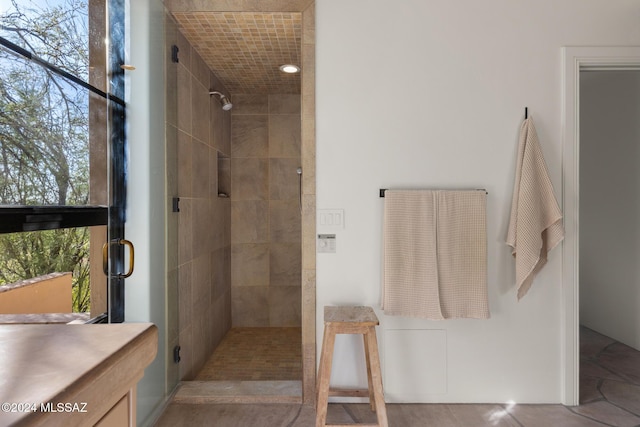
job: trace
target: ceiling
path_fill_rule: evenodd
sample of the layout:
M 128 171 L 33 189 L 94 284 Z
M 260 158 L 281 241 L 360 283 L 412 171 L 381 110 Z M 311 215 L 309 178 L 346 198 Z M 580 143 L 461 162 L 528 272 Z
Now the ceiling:
M 301 13 L 281 12 L 172 12 L 179 28 L 195 49 L 231 94 L 300 94 L 300 74 L 286 74 L 280 71 L 278 67 L 283 64 L 300 64 L 302 21 Z

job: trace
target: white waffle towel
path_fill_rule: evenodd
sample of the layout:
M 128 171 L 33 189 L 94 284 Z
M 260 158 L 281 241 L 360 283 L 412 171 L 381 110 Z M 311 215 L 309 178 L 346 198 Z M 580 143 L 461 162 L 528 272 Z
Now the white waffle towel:
M 385 194 L 384 223 L 384 275 L 382 289 L 382 308 L 386 314 L 437 320 L 456 318 L 490 318 L 487 293 L 486 244 L 486 192 L 479 191 L 387 190 Z
M 519 301 L 529 290 L 535 276 L 547 262 L 547 253 L 560 243 L 564 237 L 564 230 L 562 222 L 562 213 L 557 203 L 532 118 L 530 117 L 523 122 L 521 129 L 510 220 L 507 236 L 507 244 L 512 247 L 512 254 L 515 258 L 516 270 L 517 297 Z

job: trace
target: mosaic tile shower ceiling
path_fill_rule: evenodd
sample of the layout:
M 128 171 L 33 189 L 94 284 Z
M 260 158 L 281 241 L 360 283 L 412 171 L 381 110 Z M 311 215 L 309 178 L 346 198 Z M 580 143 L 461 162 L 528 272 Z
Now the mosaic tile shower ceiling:
M 283 64 L 289 63 L 300 65 L 302 19 L 299 13 L 208 12 L 174 12 L 173 14 L 181 31 L 208 65 L 232 94 L 300 94 L 300 74 L 286 74 L 281 72 L 278 67 Z

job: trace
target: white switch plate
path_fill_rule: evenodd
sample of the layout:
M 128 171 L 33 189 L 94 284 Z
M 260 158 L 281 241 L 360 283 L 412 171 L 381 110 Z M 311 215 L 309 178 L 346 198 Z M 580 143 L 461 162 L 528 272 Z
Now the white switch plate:
M 318 227 L 323 228 L 335 228 L 344 229 L 344 209 L 318 209 Z

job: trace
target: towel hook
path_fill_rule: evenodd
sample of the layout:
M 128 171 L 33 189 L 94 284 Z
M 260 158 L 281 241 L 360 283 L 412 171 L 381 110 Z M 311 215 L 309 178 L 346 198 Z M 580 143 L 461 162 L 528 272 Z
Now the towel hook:
M 528 109 L 529 108 L 525 107 L 525 119 L 529 118 L 528 117 Z

